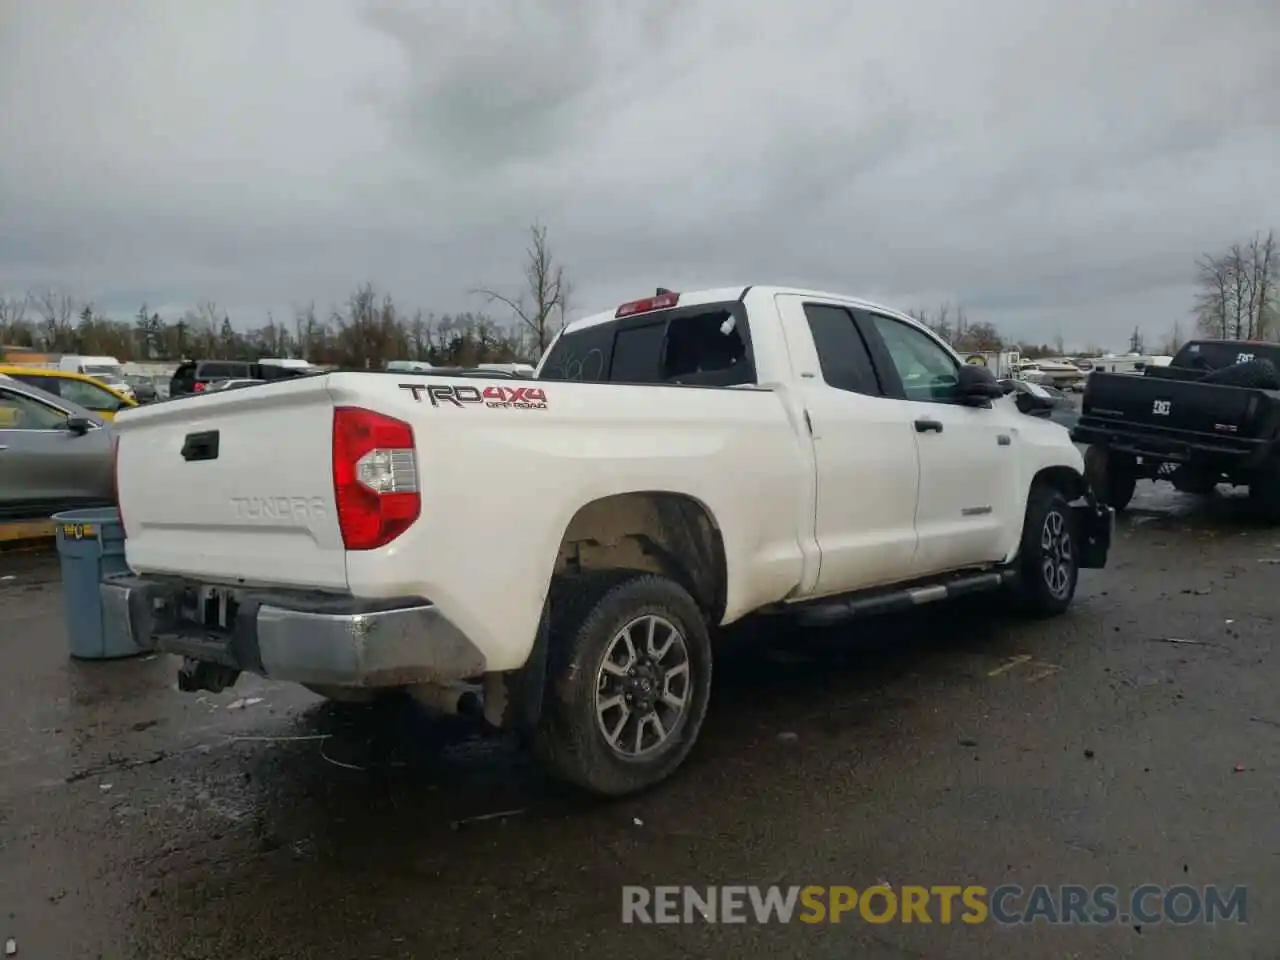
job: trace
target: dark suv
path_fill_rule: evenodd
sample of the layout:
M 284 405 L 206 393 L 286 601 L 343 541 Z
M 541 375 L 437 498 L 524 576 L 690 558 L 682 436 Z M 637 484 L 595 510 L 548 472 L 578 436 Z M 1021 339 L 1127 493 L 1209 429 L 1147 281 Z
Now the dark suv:
M 213 383 L 229 379 L 272 380 L 288 378 L 305 374 L 308 370 L 271 364 L 220 360 L 186 361 L 178 367 L 171 380 L 170 395 L 175 397 L 204 392 Z

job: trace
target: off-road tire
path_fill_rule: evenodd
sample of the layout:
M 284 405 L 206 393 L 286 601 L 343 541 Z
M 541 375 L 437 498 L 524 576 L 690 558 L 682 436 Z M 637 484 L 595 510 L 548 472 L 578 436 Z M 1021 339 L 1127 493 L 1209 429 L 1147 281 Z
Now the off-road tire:
M 1168 479 L 1177 491 L 1187 494 L 1198 496 L 1210 496 L 1216 488 L 1218 482 L 1212 477 L 1207 475 L 1188 472 L 1185 467 L 1180 467 L 1171 474 Z
M 1136 464 L 1132 456 L 1114 453 L 1106 447 L 1091 445 L 1084 455 L 1085 476 L 1096 497 L 1104 504 L 1112 507 L 1119 513 L 1127 508 L 1135 492 L 1137 479 Z
M 612 798 L 632 794 L 662 782 L 680 766 L 694 745 L 708 708 L 711 684 L 712 654 L 705 615 L 684 587 L 667 578 L 637 571 L 604 571 L 557 579 L 552 595 L 546 689 L 539 722 L 531 737 L 535 755 L 551 774 L 589 792 Z M 689 664 L 688 703 L 665 743 L 643 757 L 623 758 L 610 746 L 599 726 L 596 710 L 596 692 L 601 663 L 616 635 L 633 620 L 648 615 L 660 616 L 682 633 Z
M 1260 473 L 1252 478 L 1248 490 L 1251 509 L 1262 522 L 1269 524 L 1280 524 L 1280 462 L 1273 460 L 1264 465 Z
M 1017 577 L 1010 589 L 1015 608 L 1022 614 L 1035 618 L 1043 618 L 1062 614 L 1070 607 L 1078 584 L 1081 541 L 1069 503 L 1061 492 L 1045 484 L 1036 484 L 1029 494 L 1020 546 L 1016 560 Z M 1062 577 L 1062 568 L 1066 572 L 1065 582 Z

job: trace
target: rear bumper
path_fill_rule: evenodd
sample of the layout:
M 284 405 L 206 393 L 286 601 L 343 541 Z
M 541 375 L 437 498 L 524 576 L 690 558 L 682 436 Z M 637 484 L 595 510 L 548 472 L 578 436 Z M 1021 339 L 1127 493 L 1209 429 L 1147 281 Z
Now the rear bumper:
M 1253 468 L 1269 457 L 1273 444 L 1263 439 L 1216 436 L 1159 428 L 1122 425 L 1082 419 L 1071 431 L 1071 439 L 1077 443 L 1104 446 L 1114 451 L 1164 462 L 1186 463 L 1209 461 L 1221 464 L 1224 470 Z
M 132 576 L 106 579 L 100 587 L 104 616 L 129 633 L 136 645 L 278 680 L 309 684 L 367 688 L 393 687 L 473 678 L 486 672 L 486 657 L 433 605 L 417 597 L 375 602 L 347 597 L 302 596 L 234 591 L 236 609 L 227 626 L 204 626 L 183 610 L 183 598 L 190 585 Z
M 1078 535 L 1081 541 L 1080 554 L 1080 567 L 1086 569 L 1099 569 L 1105 567 L 1110 547 L 1114 537 L 1115 521 L 1115 512 L 1113 508 L 1095 503 L 1086 503 L 1072 507 Z

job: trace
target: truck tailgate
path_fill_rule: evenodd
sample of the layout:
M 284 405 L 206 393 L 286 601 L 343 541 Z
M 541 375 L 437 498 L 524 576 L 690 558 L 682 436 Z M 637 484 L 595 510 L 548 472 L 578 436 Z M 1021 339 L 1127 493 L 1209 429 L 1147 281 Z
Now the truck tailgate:
M 1082 417 L 1223 437 L 1247 437 L 1258 414 L 1266 405 L 1261 392 L 1238 387 L 1185 381 L 1162 377 L 1150 377 L 1097 372 L 1091 375 L 1082 403 Z
M 336 516 L 331 460 L 333 408 L 324 377 L 307 378 L 170 401 L 131 410 L 119 418 L 118 484 L 128 563 L 138 573 L 178 575 L 198 581 L 345 590 L 347 583 L 345 551 Z

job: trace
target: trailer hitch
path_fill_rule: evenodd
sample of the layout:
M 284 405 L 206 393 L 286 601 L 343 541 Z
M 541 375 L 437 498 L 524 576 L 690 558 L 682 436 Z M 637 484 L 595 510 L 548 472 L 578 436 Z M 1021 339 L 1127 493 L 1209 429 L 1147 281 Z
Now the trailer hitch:
M 177 680 L 179 690 L 185 692 L 205 691 L 219 693 L 235 684 L 241 671 L 219 664 L 185 658 L 183 664 L 179 669 Z

